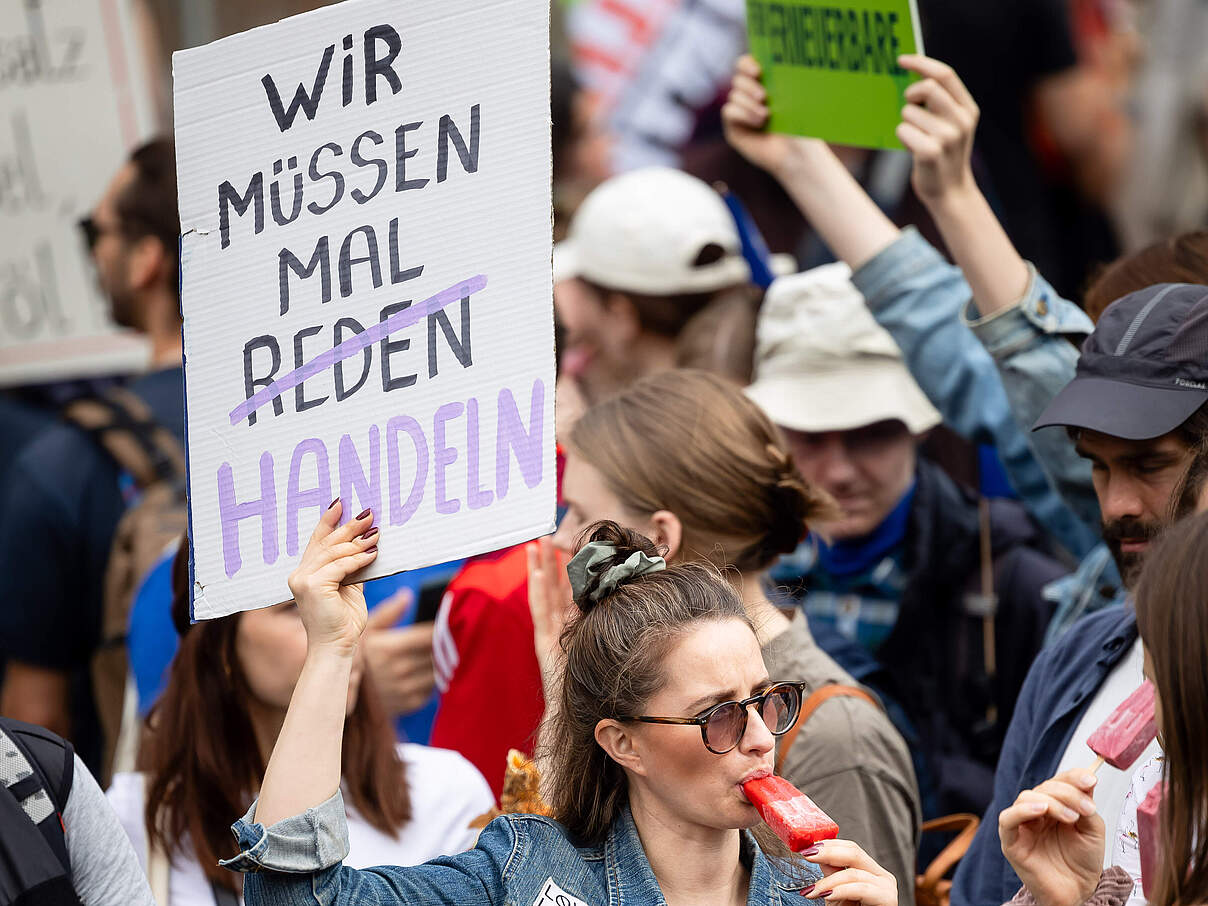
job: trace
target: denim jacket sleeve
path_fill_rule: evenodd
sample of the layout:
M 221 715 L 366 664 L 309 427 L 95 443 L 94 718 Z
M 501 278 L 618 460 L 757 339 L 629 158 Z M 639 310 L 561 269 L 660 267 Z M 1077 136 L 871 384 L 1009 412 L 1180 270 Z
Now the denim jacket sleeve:
M 504 904 L 505 898 L 503 883 L 504 867 L 516 850 L 516 838 L 506 820 L 496 820 L 484 830 L 475 849 L 413 867 L 383 866 L 359 870 L 341 865 L 348 850 L 348 832 L 342 795 L 338 792 L 321 805 L 267 827 L 254 821 L 255 804 L 232 828 L 241 852 L 222 865 L 245 873 L 244 899 L 247 906 L 389 906 L 432 906 L 469 903 Z
M 962 312 L 963 319 L 996 362 L 1007 395 L 1019 423 L 1030 429 L 1049 402 L 1074 376 L 1079 353 L 1070 340 L 1080 340 L 1092 331 L 1093 323 L 1077 306 L 1061 297 L 1029 263 L 1030 278 L 1027 290 L 1016 306 L 982 319 L 971 298 Z M 1089 464 L 1078 456 L 1065 431 L 1059 428 L 1047 428 L 1030 435 L 1031 445 L 1065 502 L 1081 520 L 1097 532 L 1100 521 L 1098 503 L 1091 481 Z
M 1055 491 L 1030 442 L 1025 413 L 1015 412 L 998 365 L 961 319 L 961 310 L 972 294 L 960 270 L 947 262 L 914 228 L 906 228 L 899 238 L 853 274 L 853 281 L 864 296 L 876 320 L 894 337 L 915 380 L 939 411 L 947 425 L 971 441 L 995 446 L 1016 492 L 1033 517 L 1076 557 L 1084 555 L 1095 543 L 1098 531 L 1072 512 Z

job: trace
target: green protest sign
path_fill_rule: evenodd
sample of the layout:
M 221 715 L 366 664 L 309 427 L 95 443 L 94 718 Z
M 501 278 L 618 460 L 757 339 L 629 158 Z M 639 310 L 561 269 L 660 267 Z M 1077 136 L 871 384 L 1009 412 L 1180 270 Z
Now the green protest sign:
M 763 69 L 763 82 L 767 90 L 771 131 L 817 137 L 834 143 L 875 148 L 902 148 L 894 133 L 904 105 L 903 90 L 918 77 L 898 66 L 896 57 L 905 53 L 923 53 L 915 0 L 747 0 L 749 47 Z

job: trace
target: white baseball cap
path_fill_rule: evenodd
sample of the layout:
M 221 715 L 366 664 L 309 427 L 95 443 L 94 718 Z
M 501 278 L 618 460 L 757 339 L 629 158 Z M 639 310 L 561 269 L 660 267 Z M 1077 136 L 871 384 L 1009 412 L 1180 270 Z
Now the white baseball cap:
M 554 247 L 554 281 L 580 277 L 610 289 L 649 295 L 672 295 L 709 292 L 749 281 L 751 272 L 742 254 L 740 237 L 730 212 L 717 192 L 704 182 L 681 171 L 663 167 L 647 167 L 618 175 L 601 184 L 586 197 L 571 221 L 567 238 Z M 722 258 L 707 264 L 695 264 L 702 249 L 711 244 L 723 249 Z
M 939 413 L 922 392 L 902 360 L 901 352 L 890 334 L 876 322 L 851 279 L 848 266 L 839 262 L 775 280 L 767 292 L 757 323 L 755 377 L 746 394 L 777 424 L 790 429 L 809 432 L 845 431 L 892 419 L 902 421 L 912 434 L 920 434 L 942 422 Z

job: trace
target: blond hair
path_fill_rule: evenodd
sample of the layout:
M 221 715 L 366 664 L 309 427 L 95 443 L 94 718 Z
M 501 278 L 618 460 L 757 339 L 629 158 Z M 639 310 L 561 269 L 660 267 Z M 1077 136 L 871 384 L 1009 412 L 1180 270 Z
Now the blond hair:
M 811 522 L 835 518 L 836 507 L 827 493 L 808 484 L 793 464 L 783 438 L 765 414 L 732 383 L 717 375 L 687 369 L 664 372 L 641 380 L 622 393 L 590 408 L 572 429 L 569 440 L 575 452 L 600 472 L 610 489 L 628 511 L 646 516 L 663 509 L 676 515 L 683 528 L 681 558 L 705 560 L 720 568 L 732 567 L 742 572 L 766 569 L 778 555 L 793 551 L 809 530 Z

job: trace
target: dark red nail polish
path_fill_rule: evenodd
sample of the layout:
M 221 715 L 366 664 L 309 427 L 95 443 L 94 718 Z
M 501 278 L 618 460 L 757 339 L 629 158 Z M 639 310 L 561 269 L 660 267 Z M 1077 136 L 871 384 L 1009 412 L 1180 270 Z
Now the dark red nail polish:
M 376 526 L 362 535 L 362 538 L 366 540 L 371 538 L 378 534 L 379 529 Z
M 812 892 L 816 886 L 816 884 L 810 884 L 810 885 L 800 890 L 800 895 L 804 897 L 808 897 Z
M 379 547 L 375 546 L 369 548 L 365 550 L 365 553 L 372 553 L 377 551 Z
M 332 501 L 328 508 L 329 510 L 335 506 L 340 500 L 340 498 L 338 497 Z
M 370 515 L 371 509 L 367 508 L 360 514 L 356 517 L 358 521 L 359 520 L 363 519 Z
M 800 852 L 800 855 L 807 858 L 817 855 L 821 851 L 821 847 L 818 845 L 814 845 Z

